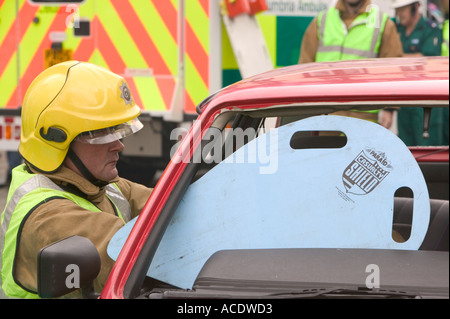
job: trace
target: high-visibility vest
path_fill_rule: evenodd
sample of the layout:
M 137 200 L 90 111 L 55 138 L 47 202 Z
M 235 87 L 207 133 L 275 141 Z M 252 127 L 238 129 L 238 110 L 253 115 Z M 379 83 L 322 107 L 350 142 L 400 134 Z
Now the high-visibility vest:
M 449 56 L 449 20 L 446 20 L 443 26 L 443 35 L 442 52 L 442 56 Z
M 17 240 L 20 236 L 21 229 L 27 218 L 39 205 L 56 198 L 69 199 L 79 206 L 87 210 L 94 212 L 101 212 L 96 206 L 87 200 L 81 197 L 65 191 L 48 178 L 39 174 L 33 174 L 28 171 L 24 163 L 13 170 L 13 177 L 7 199 L 6 207 L 1 216 L 0 236 L 4 238 L 4 244 L 1 250 L 2 256 L 2 267 L 1 271 L 2 283 L 2 288 L 5 294 L 11 297 L 26 298 L 34 299 L 38 297 L 37 292 L 31 291 L 20 284 L 16 279 L 14 272 L 16 253 L 19 243 Z M 118 188 L 113 183 L 106 187 L 106 194 L 113 204 L 119 217 L 126 222 L 131 219 L 131 209 L 129 204 Z
M 387 22 L 388 16 L 380 11 L 376 6 L 373 6 L 370 12 L 366 12 L 359 15 L 353 22 L 348 30 L 341 19 L 339 10 L 333 7 L 326 11 L 319 14 L 318 19 L 318 28 L 319 44 L 318 51 L 316 55 L 316 62 L 329 61 L 351 60 L 360 59 L 374 58 L 378 57 L 382 36 Z

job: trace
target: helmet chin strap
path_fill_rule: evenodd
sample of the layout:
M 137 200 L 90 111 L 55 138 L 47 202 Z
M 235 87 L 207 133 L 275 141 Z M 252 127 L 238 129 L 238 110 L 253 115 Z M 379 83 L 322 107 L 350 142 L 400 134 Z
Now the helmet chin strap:
M 69 158 L 71 159 L 73 163 L 84 177 L 96 186 L 101 187 L 103 187 L 109 184 L 109 182 L 103 181 L 96 178 L 93 175 L 87 168 L 81 160 L 77 155 L 72 149 L 73 148 L 69 148 L 68 153 Z

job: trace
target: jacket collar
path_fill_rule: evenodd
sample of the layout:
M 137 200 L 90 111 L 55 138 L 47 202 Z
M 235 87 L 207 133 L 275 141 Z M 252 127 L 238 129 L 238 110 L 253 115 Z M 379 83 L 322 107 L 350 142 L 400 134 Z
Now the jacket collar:
M 105 192 L 105 187 L 99 187 L 93 184 L 83 177 L 63 165 L 55 172 L 50 174 L 37 171 L 29 166 L 30 171 L 36 174 L 40 174 L 45 176 L 49 178 L 54 182 L 59 185 L 65 186 L 70 185 L 74 186 L 78 189 L 83 193 L 89 197 L 95 197 L 103 195 Z M 112 183 L 116 182 L 120 179 L 117 177 L 113 180 L 109 182 Z
M 347 12 L 344 4 L 344 0 L 338 0 L 338 1 L 335 7 L 341 12 L 341 16 L 342 14 L 349 15 L 353 15 L 353 13 Z M 371 0 L 365 0 L 365 4 L 358 10 L 357 15 L 368 11 L 366 11 L 369 5 L 371 5 Z

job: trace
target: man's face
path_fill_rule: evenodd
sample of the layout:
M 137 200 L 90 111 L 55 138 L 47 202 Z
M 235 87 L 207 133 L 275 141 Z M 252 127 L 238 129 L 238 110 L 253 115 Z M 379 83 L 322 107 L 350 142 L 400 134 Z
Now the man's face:
M 348 4 L 349 6 L 354 7 L 358 6 L 363 2 L 366 0 L 344 0 L 344 3 Z
M 404 26 L 408 25 L 413 19 L 412 13 L 411 10 L 411 5 L 406 5 L 408 6 L 401 7 L 396 9 L 396 13 L 397 19 L 398 19 L 400 24 Z
M 91 144 L 74 141 L 72 144 L 72 149 L 77 155 L 94 177 L 103 181 L 110 181 L 116 177 L 117 177 L 118 173 L 116 166 L 119 159 L 119 154 L 124 148 L 123 143 L 119 140 L 106 144 Z

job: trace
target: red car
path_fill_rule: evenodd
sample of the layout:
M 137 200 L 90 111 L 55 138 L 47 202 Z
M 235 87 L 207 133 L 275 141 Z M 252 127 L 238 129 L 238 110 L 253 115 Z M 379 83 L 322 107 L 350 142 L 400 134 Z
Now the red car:
M 411 106 L 428 109 L 449 107 L 449 58 L 434 57 L 366 60 L 298 65 L 279 69 L 249 78 L 227 87 L 205 99 L 197 108 L 198 118 L 189 132 L 174 132 L 183 137 L 141 214 L 128 230 L 112 271 L 99 298 L 160 298 L 321 297 L 345 296 L 410 297 L 448 297 L 448 146 L 412 148 L 412 153 L 395 135 L 375 123 L 327 114 L 345 110 L 363 111 Z M 381 268 L 382 286 L 367 280 Z M 404 242 L 393 240 L 392 230 L 402 235 Z M 412 190 L 411 198 L 402 197 L 405 190 Z M 236 130 L 244 137 L 239 144 Z M 42 280 L 42 289 L 49 288 Z M 332 214 L 341 214 L 335 220 Z

